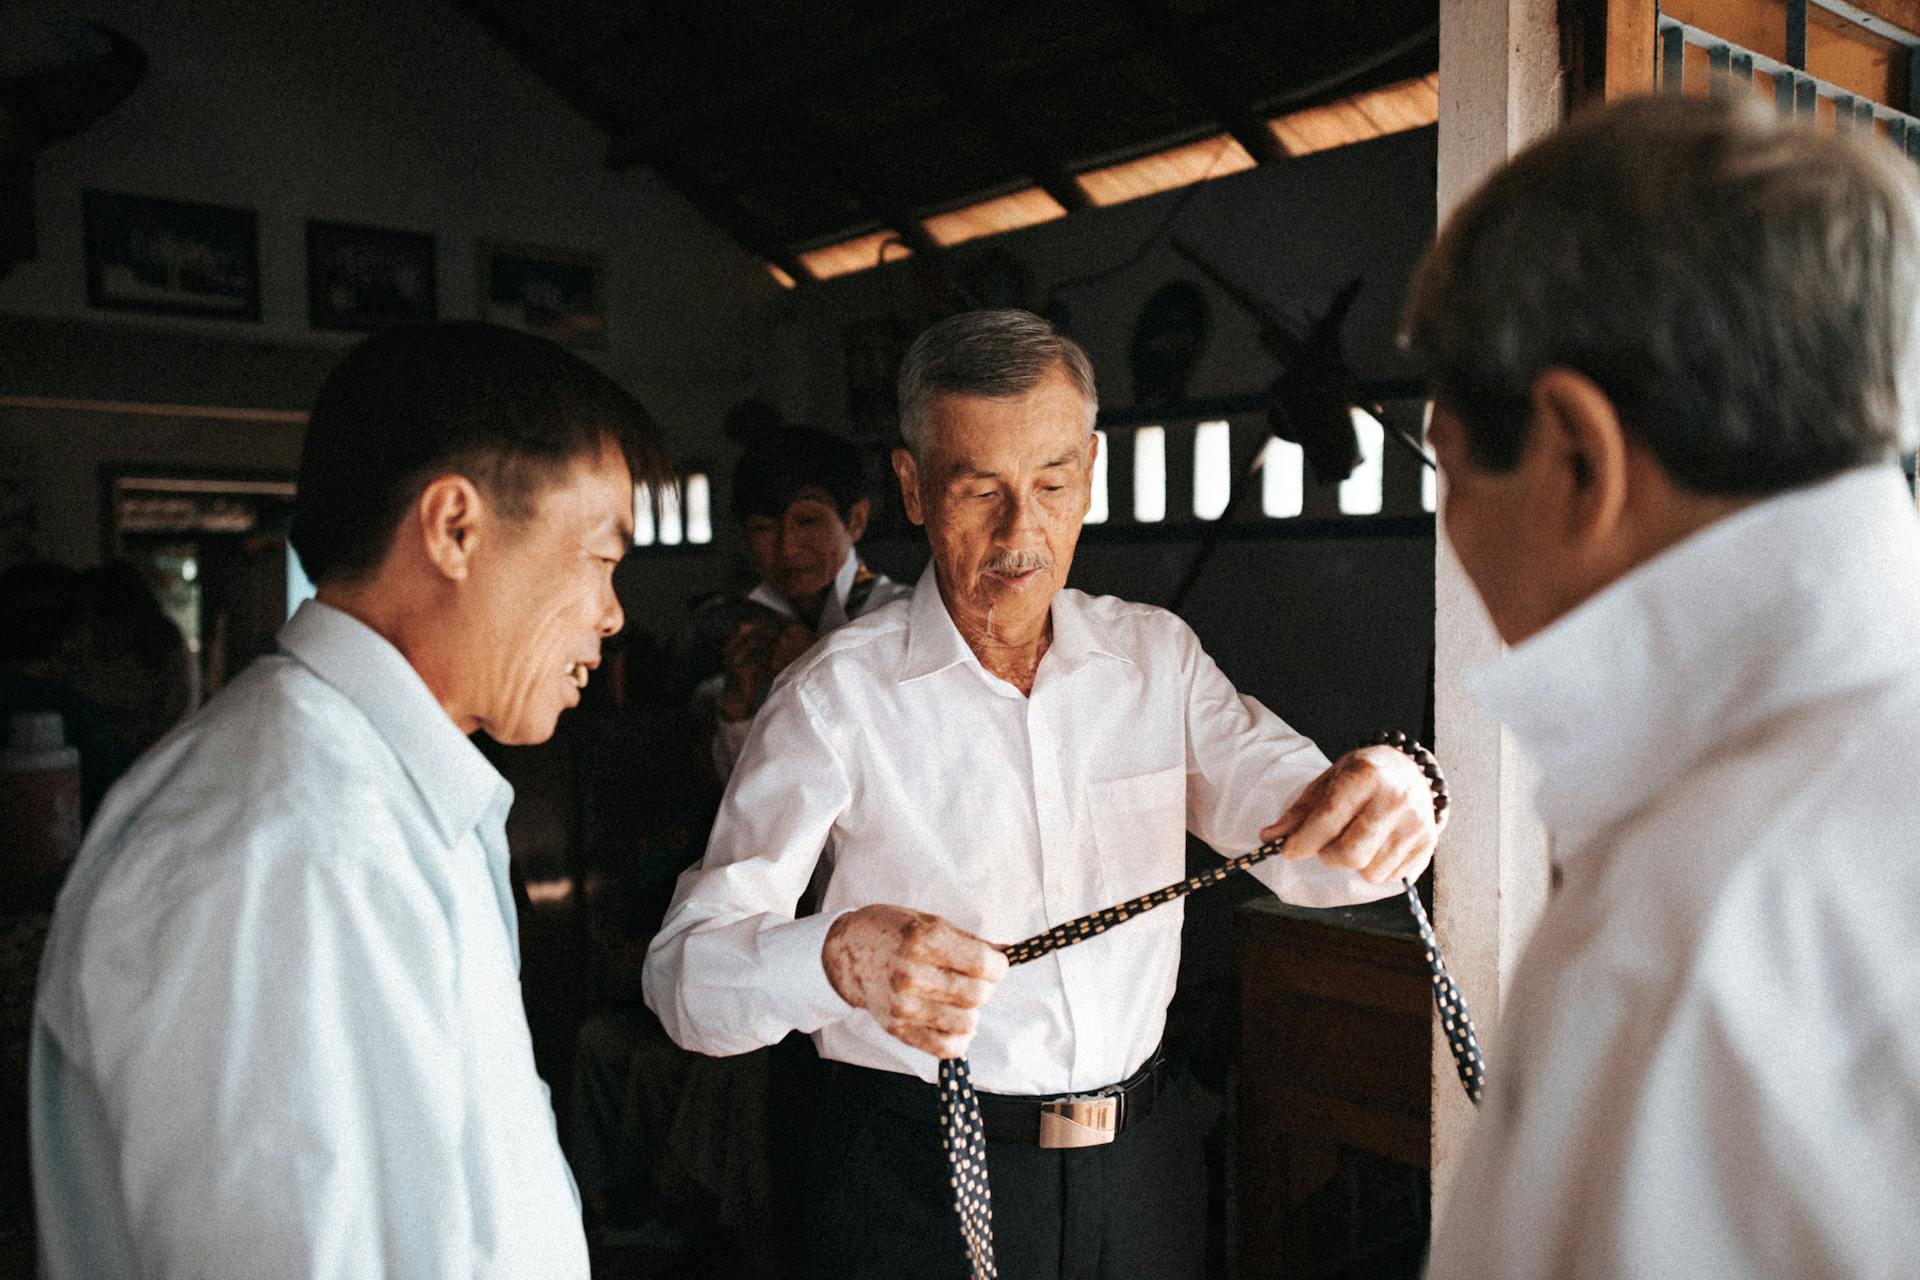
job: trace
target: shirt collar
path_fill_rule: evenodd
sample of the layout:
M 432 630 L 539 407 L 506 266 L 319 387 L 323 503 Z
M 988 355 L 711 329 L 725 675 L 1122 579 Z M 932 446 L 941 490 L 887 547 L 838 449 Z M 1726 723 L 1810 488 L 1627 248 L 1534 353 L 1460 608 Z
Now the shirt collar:
M 1055 595 L 1051 605 L 1052 639 L 1045 661 L 1067 670 L 1075 669 L 1093 656 L 1112 657 L 1131 664 L 1133 660 L 1117 648 L 1105 642 L 1089 617 L 1088 598 L 1079 591 L 1063 589 Z
M 847 557 L 833 582 L 831 597 L 822 611 L 819 630 L 822 635 L 848 622 L 847 602 L 860 566 L 857 550 L 850 547 Z
M 797 616 L 794 609 L 784 596 L 765 583 L 761 583 L 748 594 L 748 600 L 766 607 L 783 616 L 791 618 Z
M 939 592 L 935 565 L 930 561 L 923 571 L 912 595 L 906 655 L 899 678 L 901 683 L 969 662 L 986 674 L 955 625 Z M 1131 663 L 1130 657 L 1103 641 L 1087 616 L 1086 599 L 1080 592 L 1064 589 L 1056 592 L 1050 604 L 1052 639 L 1042 666 L 1042 673 L 1049 669 L 1073 670 L 1093 655 L 1103 655 Z
M 1495 662 L 1467 675 L 1475 696 L 1509 726 L 1542 775 L 1537 807 L 1556 837 L 1556 857 L 1575 857 L 1600 832 L 1635 812 L 1716 744 L 1756 730 L 1765 720 L 1821 698 L 1881 681 L 1914 665 L 1914 637 L 1920 634 L 1920 537 L 1911 496 L 1897 470 L 1872 466 L 1755 504 L 1709 526 L 1634 570 Z
M 449 845 L 473 830 L 496 804 L 503 814 L 513 795 L 510 785 L 455 725 L 408 660 L 385 638 L 349 614 L 309 598 L 278 634 L 279 646 L 358 707 L 394 751 Z
M 819 631 L 824 634 L 849 621 L 846 604 L 860 568 L 860 563 L 857 548 L 850 548 L 846 559 L 833 580 L 830 598 L 822 609 Z M 792 604 L 775 589 L 763 582 L 748 594 L 748 599 L 771 609 L 785 617 L 793 618 L 798 616 Z
M 901 684 L 969 661 L 978 667 L 978 660 L 957 629 L 939 592 L 935 564 L 930 560 L 915 587 L 911 600 L 906 653 L 899 678 Z

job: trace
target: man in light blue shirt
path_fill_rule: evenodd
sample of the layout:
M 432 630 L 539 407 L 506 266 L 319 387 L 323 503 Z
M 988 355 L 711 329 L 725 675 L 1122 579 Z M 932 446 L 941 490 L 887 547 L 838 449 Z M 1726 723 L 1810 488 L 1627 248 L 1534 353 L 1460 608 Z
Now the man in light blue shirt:
M 622 622 L 610 575 L 631 539 L 633 477 L 658 478 L 657 431 L 643 409 L 603 375 L 551 343 L 470 322 L 390 330 L 355 348 L 323 387 L 310 424 L 291 539 L 319 590 L 281 632 L 281 652 L 260 661 L 146 757 L 109 795 L 59 901 L 42 969 L 32 1055 L 32 1149 L 43 1270 L 48 1277 L 588 1277 L 577 1199 L 533 1059 L 517 981 L 517 934 L 503 825 L 513 792 L 465 736 L 479 729 L 508 744 L 545 740 Z

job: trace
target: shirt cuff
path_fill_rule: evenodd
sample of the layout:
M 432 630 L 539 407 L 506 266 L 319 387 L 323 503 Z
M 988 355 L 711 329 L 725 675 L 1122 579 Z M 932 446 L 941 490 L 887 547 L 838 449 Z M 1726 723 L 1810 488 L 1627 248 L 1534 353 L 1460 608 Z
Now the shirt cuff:
M 791 1019 L 798 1030 L 809 1033 L 849 1015 L 856 1009 L 835 990 L 825 972 L 822 955 L 825 938 L 844 911 L 811 915 L 762 932 L 759 941 L 763 972 L 769 975 L 770 992 L 781 1007 L 791 1011 Z
M 1263 882 L 1284 902 L 1298 907 L 1325 908 L 1355 905 L 1376 901 L 1404 891 L 1398 878 L 1382 884 L 1369 882 L 1357 872 L 1328 864 L 1316 858 L 1293 862 L 1275 858 L 1248 869 L 1250 874 Z M 1417 870 L 1424 871 L 1424 861 Z

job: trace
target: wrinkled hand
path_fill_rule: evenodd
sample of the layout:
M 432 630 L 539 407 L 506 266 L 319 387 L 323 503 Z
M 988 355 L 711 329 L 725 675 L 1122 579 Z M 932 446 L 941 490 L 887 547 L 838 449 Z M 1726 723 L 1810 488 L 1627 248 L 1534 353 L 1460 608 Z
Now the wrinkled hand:
M 1351 752 L 1337 760 L 1302 792 L 1281 818 L 1259 834 L 1262 841 L 1288 836 L 1282 855 L 1291 861 L 1315 856 L 1333 866 L 1355 871 L 1374 884 L 1418 877 L 1434 849 L 1439 833 L 1429 781 L 1410 757 L 1391 747 L 1373 746 Z
M 941 1059 L 963 1057 L 977 1029 L 979 1011 L 1009 967 L 1002 951 L 935 915 L 881 903 L 852 911 L 835 921 L 822 948 L 822 961 L 833 988 L 850 1004 L 867 1010 L 892 1037 Z
M 722 718 L 731 721 L 750 719 L 758 710 L 777 675 L 810 648 L 818 637 L 814 631 L 796 620 L 772 615 L 742 623 L 729 639 L 724 650 L 725 680 L 719 705 Z

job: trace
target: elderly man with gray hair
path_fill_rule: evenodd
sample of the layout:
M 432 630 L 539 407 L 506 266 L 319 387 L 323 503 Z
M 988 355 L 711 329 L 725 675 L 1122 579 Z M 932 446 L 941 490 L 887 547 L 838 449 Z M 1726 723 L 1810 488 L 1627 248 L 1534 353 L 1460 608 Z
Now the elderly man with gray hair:
M 1641 99 L 1576 120 L 1495 175 L 1450 221 L 1416 277 L 1407 332 L 1438 397 L 1430 435 L 1446 476 L 1446 532 L 1511 652 L 1472 680 L 1539 767 L 1559 882 L 1504 1004 L 1490 1091 L 1440 1219 L 1432 1280 L 1568 1277 L 1911 1276 L 1920 1258 L 1920 812 L 1911 745 L 1920 715 L 1920 529 L 1895 456 L 1912 447 L 1920 248 L 1913 166 L 1874 136 L 1847 140 L 1742 104 Z
M 1223 677 L 1185 624 L 1165 610 L 1065 589 L 1091 490 L 1096 392 L 1085 353 L 1038 317 L 1014 310 L 954 316 L 919 337 L 901 370 L 904 447 L 893 458 L 908 516 L 927 528 L 933 559 L 912 596 L 847 624 L 787 670 L 755 722 L 702 864 L 684 876 L 645 970 L 647 1000 L 680 1044 L 723 1055 L 774 1042 L 795 1027 L 813 1034 L 828 1068 L 814 1148 L 809 1253 L 819 1276 L 953 1278 L 969 1273 L 940 1138 L 936 1060 L 969 1054 L 984 1117 L 1001 1276 L 1190 1277 L 1202 1266 L 1204 1178 L 1197 1142 L 1153 1102 L 1165 1078 L 1156 1056 L 1179 961 L 1180 909 L 1168 907 L 1010 972 L 1003 945 L 1182 878 L 1187 831 L 1231 854 L 1286 833 L 1286 854 L 1255 871 L 1288 901 L 1324 906 L 1379 898 L 1424 868 L 1436 836 L 1429 781 L 1405 753 L 1375 746 L 1335 763 Z M 1096 1145 L 1068 1147 L 1048 1108 L 1098 1094 L 1115 1114 Z M 825 845 L 832 867 L 819 914 L 792 918 Z

